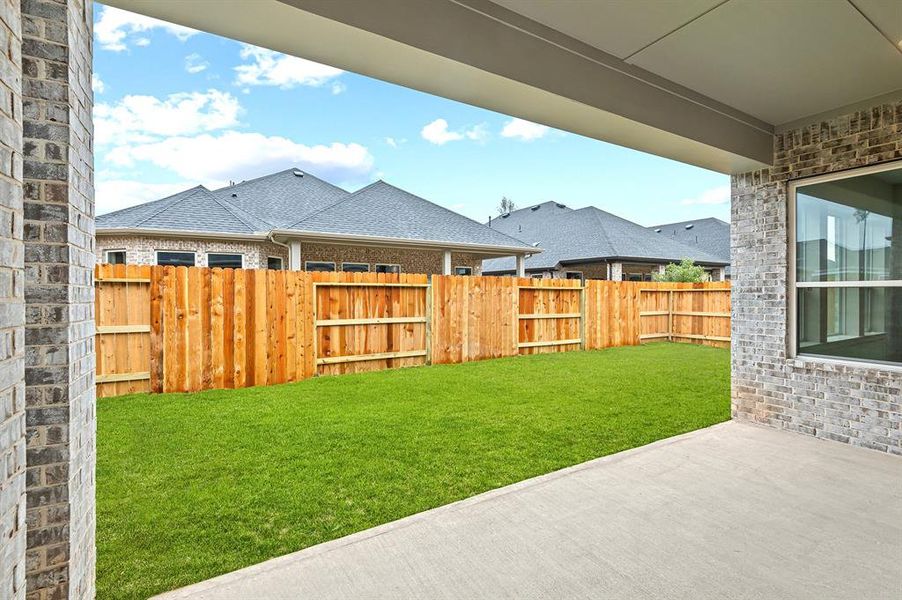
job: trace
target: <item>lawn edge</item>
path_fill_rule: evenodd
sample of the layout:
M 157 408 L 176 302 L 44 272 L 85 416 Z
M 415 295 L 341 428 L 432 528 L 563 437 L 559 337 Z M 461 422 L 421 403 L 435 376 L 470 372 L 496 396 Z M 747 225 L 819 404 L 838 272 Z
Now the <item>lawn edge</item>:
M 544 485 L 571 474 L 596 467 L 601 464 L 617 462 L 636 454 L 689 440 L 709 431 L 728 427 L 735 422 L 729 419 L 723 422 L 666 438 L 550 472 L 417 513 L 332 540 L 227 573 L 206 580 L 152 596 L 150 600 L 180 600 L 218 587 L 233 581 L 251 577 L 277 569 L 285 565 L 309 559 L 361 541 L 371 539 L 393 531 L 411 526 L 433 515 L 452 512 L 524 489 Z

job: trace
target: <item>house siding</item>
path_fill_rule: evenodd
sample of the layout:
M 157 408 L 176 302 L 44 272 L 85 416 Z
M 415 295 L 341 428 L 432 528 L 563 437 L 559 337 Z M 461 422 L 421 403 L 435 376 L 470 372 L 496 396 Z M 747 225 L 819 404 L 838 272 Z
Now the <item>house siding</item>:
M 843 364 L 791 358 L 788 349 L 788 184 L 790 180 L 902 159 L 902 102 L 884 104 L 775 135 L 775 163 L 773 168 L 732 176 L 732 250 L 733 262 L 732 347 L 732 413 L 734 418 L 902 455 L 902 371 L 876 366 Z

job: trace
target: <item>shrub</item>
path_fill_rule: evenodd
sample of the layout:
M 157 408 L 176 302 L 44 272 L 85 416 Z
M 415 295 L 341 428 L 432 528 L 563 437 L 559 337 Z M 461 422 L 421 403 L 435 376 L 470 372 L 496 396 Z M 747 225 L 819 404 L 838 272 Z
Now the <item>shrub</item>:
M 658 282 L 682 282 L 693 283 L 709 281 L 710 277 L 705 271 L 703 267 L 695 265 L 693 261 L 689 259 L 684 259 L 678 264 L 671 263 L 666 266 L 663 274 L 654 274 L 653 279 Z

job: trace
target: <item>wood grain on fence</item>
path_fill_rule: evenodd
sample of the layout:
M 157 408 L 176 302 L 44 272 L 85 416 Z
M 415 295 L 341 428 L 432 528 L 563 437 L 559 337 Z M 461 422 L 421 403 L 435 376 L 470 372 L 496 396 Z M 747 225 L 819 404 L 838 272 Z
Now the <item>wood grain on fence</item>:
M 107 396 L 144 391 L 165 392 L 244 387 L 299 381 L 319 374 L 339 374 L 436 363 L 456 363 L 526 354 L 633 345 L 646 341 L 665 340 L 723 346 L 729 345 L 730 283 L 674 284 L 532 279 L 508 277 L 431 276 L 406 274 L 331 273 L 175 267 L 101 265 L 96 268 L 97 394 Z

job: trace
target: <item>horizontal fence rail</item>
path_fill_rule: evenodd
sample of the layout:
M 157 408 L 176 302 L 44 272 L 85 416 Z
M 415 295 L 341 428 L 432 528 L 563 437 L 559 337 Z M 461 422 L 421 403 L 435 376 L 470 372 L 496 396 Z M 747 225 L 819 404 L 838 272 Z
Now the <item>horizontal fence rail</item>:
M 97 392 L 100 397 L 139 392 L 171 392 L 246 387 L 298 381 L 317 375 L 340 374 L 428 364 L 458 363 L 517 355 L 605 348 L 662 340 L 727 347 L 730 337 L 730 283 L 680 284 L 534 279 L 507 277 L 433 276 L 414 274 L 330 273 L 183 267 L 100 265 L 95 270 Z

